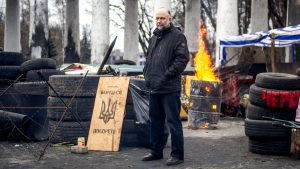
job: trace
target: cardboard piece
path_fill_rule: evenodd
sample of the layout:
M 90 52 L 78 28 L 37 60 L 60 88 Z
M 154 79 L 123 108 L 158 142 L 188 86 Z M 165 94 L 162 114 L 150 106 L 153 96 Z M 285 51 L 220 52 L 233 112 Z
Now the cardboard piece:
M 108 151 L 119 151 L 119 147 L 125 108 L 126 101 L 129 83 L 129 77 L 100 77 L 95 102 L 93 112 L 89 133 L 87 144 L 89 150 Z

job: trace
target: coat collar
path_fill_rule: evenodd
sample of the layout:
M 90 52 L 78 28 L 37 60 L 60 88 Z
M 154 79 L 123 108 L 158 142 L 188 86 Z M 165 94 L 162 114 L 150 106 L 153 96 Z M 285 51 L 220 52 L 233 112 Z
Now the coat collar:
M 169 27 L 160 29 L 156 28 L 153 33 L 156 37 L 157 36 L 158 39 L 161 39 L 162 37 L 170 32 L 171 32 L 172 28 L 174 27 L 172 23 L 171 22 Z

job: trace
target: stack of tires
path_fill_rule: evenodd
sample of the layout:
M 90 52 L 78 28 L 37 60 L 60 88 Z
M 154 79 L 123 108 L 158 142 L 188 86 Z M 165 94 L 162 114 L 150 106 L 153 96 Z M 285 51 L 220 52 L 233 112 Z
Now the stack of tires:
M 49 91 L 47 83 L 44 80 L 48 81 L 50 76 L 58 74 L 63 74 L 65 73 L 56 69 L 56 61 L 52 59 L 48 58 L 41 58 L 29 60 L 21 64 L 20 68 L 22 73 L 26 77 L 24 82 L 19 82 L 14 84 L 13 89 L 18 92 L 20 97 L 15 107 L 27 107 L 24 109 L 19 109 L 14 110 L 21 114 L 27 115 L 29 117 L 28 126 L 27 130 L 25 131 L 25 135 L 32 140 L 40 141 L 48 139 L 48 131 L 47 108 L 46 110 L 47 103 L 47 99 Z M 43 80 L 37 73 L 40 72 L 44 78 Z
M 80 75 L 54 75 L 56 76 L 51 76 L 49 82 L 56 92 L 50 89 L 49 91 L 48 104 L 49 134 L 53 133 L 53 137 L 50 142 L 54 143 L 69 142 L 75 144 L 78 137 L 85 137 L 87 141 L 87 139 L 89 128 L 93 110 L 95 98 L 97 90 L 98 83 L 100 76 L 94 75 L 87 75 L 83 81 L 84 76 Z M 63 119 L 59 125 L 58 124 L 63 115 Z M 69 108 L 67 111 L 65 104 L 69 106 Z M 72 98 L 77 90 L 76 96 L 72 99 Z M 56 130 L 54 129 L 58 126 Z
M 12 137 L 21 133 L 17 132 L 13 132 L 12 134 L 13 127 L 14 129 L 12 122 L 8 120 L 11 118 L 9 115 L 15 116 L 17 114 L 14 109 L 2 108 L 5 107 L 14 107 L 17 103 L 18 99 L 16 93 L 13 88 L 9 87 L 13 82 L 15 80 L 22 74 L 20 66 L 23 62 L 23 56 L 21 53 L 13 52 L 0 52 L 0 105 L 0 109 L 2 109 L 0 112 L 0 138 L 3 139 L 7 139 L 8 136 Z M 18 129 L 22 130 L 22 127 Z M 18 123 L 20 122 L 15 122 Z
M 140 147 L 141 145 L 139 140 L 138 129 L 139 123 L 137 123 L 136 114 L 133 104 L 132 95 L 130 91 L 128 89 L 128 91 L 125 108 L 125 116 L 123 122 L 121 137 L 120 145 L 124 147 Z
M 8 84 L 13 81 L 17 79 L 21 74 L 21 68 L 20 66 L 23 62 L 23 56 L 21 53 L 13 52 L 0 52 L 0 77 L 1 85 L 6 84 Z
M 58 70 L 57 69 L 56 61 L 54 59 L 48 58 L 42 58 L 38 59 L 35 59 L 29 60 L 25 62 L 21 65 L 21 70 L 23 74 L 26 74 L 26 81 L 29 82 L 35 82 L 44 81 L 38 74 L 38 72 L 40 72 L 47 82 L 48 80 L 49 82 L 49 77 L 53 75 L 62 75 L 66 74 L 62 71 Z
M 12 107 L 16 105 L 15 101 L 18 99 L 15 99 L 15 93 L 12 87 L 8 88 L 21 74 L 22 74 L 20 65 L 23 63 L 23 56 L 21 53 L 11 52 L 0 52 L 0 95 L 2 95 L 0 98 L 0 105 L 4 107 Z M 9 110 L 11 109 L 6 109 Z
M 287 155 L 290 153 L 291 129 L 274 125 L 279 123 L 270 119 L 263 118 L 267 117 L 284 120 L 293 121 L 295 120 L 295 115 L 300 93 L 300 78 L 294 75 L 279 73 L 262 73 L 257 75 L 255 82 L 250 88 L 250 103 L 247 109 L 245 123 L 245 133 L 249 138 L 249 151 L 254 153 L 276 155 Z

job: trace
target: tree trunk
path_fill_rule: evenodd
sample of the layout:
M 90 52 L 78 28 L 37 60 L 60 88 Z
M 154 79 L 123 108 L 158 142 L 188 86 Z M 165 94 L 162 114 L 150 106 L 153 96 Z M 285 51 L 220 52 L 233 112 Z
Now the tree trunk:
M 217 67 L 221 65 L 222 55 L 221 57 L 220 50 L 220 44 L 219 42 L 221 38 L 227 36 L 238 35 L 238 13 L 237 6 L 238 8 L 237 0 L 218 0 L 217 21 L 216 42 L 216 59 L 215 66 Z M 237 56 L 238 52 L 237 49 L 233 48 L 228 48 L 226 52 L 226 62 L 227 60 L 226 66 L 234 65 L 237 63 L 238 59 L 233 57 Z
M 20 30 L 20 4 L 19 0 L 6 0 L 6 6 L 5 29 L 4 51 L 19 52 L 21 51 L 21 46 L 20 39 L 21 41 Z
M 77 63 L 81 60 L 79 59 L 80 51 L 80 41 L 79 22 L 79 0 L 67 0 L 66 7 L 66 18 L 65 37 L 64 45 L 65 43 L 64 51 L 65 49 L 65 54 L 64 63 L 73 63 L 77 62 Z
M 31 58 L 47 58 L 48 56 L 48 39 L 49 35 L 48 24 L 48 0 L 31 0 L 30 3 L 31 12 L 30 13 L 30 42 L 31 54 Z
M 95 64 L 99 64 L 101 63 L 108 48 L 109 44 L 109 0 L 93 0 L 92 19 L 92 23 L 91 43 L 92 41 L 91 50 L 92 48 L 91 57 L 91 63 Z
M 139 52 L 138 48 L 139 44 L 138 37 L 139 34 L 138 29 L 138 0 L 126 0 L 125 3 L 125 30 L 124 49 L 124 59 L 128 59 L 134 61 L 138 64 L 139 60 L 138 54 Z

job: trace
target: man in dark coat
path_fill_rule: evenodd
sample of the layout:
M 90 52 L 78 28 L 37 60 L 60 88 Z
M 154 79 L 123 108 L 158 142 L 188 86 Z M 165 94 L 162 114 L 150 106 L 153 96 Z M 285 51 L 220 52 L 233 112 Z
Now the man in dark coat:
M 180 111 L 181 105 L 180 100 L 181 78 L 181 74 L 184 70 L 189 60 L 189 55 L 186 38 L 182 32 L 172 24 L 169 10 L 165 8 L 160 8 L 155 12 L 156 25 L 157 27 L 154 31 L 154 35 L 151 39 L 147 53 L 146 62 L 144 69 L 144 74 L 146 86 L 150 92 L 149 114 L 151 122 L 151 152 L 142 159 L 144 161 L 149 161 L 161 159 L 163 158 L 163 140 L 165 119 L 167 119 L 167 123 L 171 134 L 171 157 L 167 160 L 166 165 L 175 165 L 183 162 L 184 158 L 184 150 L 183 131 L 180 116 Z

